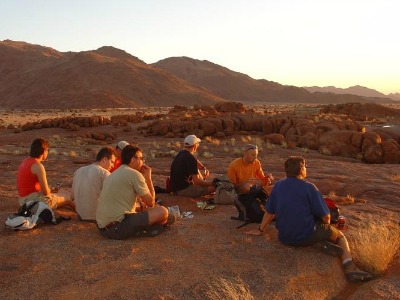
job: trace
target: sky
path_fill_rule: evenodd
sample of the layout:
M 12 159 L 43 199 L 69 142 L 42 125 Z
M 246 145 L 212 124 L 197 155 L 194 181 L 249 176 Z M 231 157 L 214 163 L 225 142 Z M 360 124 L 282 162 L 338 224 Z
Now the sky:
M 62 52 L 95 50 L 103 46 L 112 46 L 123 50 L 150 64 L 169 57 L 185 56 L 201 60 L 207 60 L 237 72 L 244 73 L 255 79 L 264 79 L 286 85 L 303 86 L 334 86 L 342 88 L 359 85 L 374 89 L 385 94 L 400 92 L 400 49 L 399 18 L 400 4 L 398 0 L 224 0 L 113 0 L 0 0 L 0 40 L 22 41 L 49 47 Z

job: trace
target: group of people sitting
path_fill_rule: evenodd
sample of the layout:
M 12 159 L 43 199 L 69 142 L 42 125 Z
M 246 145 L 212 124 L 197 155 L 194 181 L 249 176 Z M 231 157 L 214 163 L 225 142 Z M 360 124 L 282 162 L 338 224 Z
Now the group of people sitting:
M 20 206 L 31 199 L 46 202 L 52 209 L 67 206 L 76 209 L 79 220 L 95 222 L 101 235 L 113 239 L 123 239 L 137 235 L 143 232 L 158 232 L 175 221 L 169 213 L 166 207 L 156 204 L 155 191 L 152 179 L 152 170 L 145 163 L 142 149 L 121 140 L 115 148 L 105 147 L 98 152 L 95 163 L 79 168 L 74 174 L 70 197 L 62 196 L 51 190 L 47 182 L 45 169 L 42 163 L 47 157 L 49 149 L 49 142 L 40 138 L 34 140 L 31 146 L 30 157 L 24 159 L 18 169 L 17 181 Z M 253 186 L 263 186 L 269 195 L 265 208 L 264 217 L 258 229 L 248 231 L 247 234 L 264 235 L 271 221 L 275 218 L 279 240 L 284 244 L 294 246 L 304 246 L 320 243 L 329 252 L 341 257 L 346 277 L 351 281 L 366 281 L 372 278 L 370 274 L 357 268 L 352 260 L 348 243 L 343 233 L 331 224 L 329 210 L 321 194 L 315 185 L 305 180 L 307 175 L 305 158 L 291 155 L 285 162 L 286 177 L 272 185 L 273 178 L 271 174 L 265 175 L 258 157 L 258 147 L 254 145 L 246 145 L 240 158 L 235 159 L 230 163 L 227 174 L 238 194 L 247 194 Z M 184 138 L 184 147 L 173 159 L 170 171 L 170 193 L 187 197 L 198 197 L 213 193 L 216 189 L 209 171 L 195 156 L 202 140 L 192 134 Z

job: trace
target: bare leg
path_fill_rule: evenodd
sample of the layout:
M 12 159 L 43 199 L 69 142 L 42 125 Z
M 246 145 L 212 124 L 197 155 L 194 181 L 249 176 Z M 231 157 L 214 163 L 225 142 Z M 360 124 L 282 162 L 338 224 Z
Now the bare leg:
M 168 212 L 167 208 L 164 207 L 159 205 L 155 205 L 157 206 L 150 208 L 147 210 L 149 218 L 149 225 L 160 224 L 164 224 L 167 222 L 168 218 Z

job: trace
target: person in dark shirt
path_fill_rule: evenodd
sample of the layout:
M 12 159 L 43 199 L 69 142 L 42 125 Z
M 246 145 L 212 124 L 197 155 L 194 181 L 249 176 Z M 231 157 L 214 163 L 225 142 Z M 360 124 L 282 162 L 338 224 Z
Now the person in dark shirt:
M 212 181 L 208 180 L 209 172 L 201 162 L 194 156 L 200 144 L 201 140 L 194 135 L 188 135 L 184 140 L 184 149 L 179 152 L 175 157 L 171 165 L 170 176 L 170 190 L 175 194 L 188 197 L 199 197 L 216 192 Z M 200 170 L 204 170 L 202 175 Z
M 275 184 L 271 192 L 265 207 L 266 212 L 258 229 L 247 232 L 248 234 L 257 235 L 263 235 L 273 218 L 276 217 L 276 227 L 278 230 L 278 239 L 284 244 L 294 246 L 304 246 L 316 244 L 321 246 L 320 249 L 329 254 L 340 256 L 347 279 L 354 282 L 367 281 L 372 279 L 372 275 L 357 268 L 352 259 L 348 242 L 343 233 L 338 229 L 330 224 L 330 212 L 323 197 L 315 185 L 305 180 L 307 173 L 306 163 L 304 157 L 294 156 L 290 156 L 285 163 L 286 178 L 279 181 Z

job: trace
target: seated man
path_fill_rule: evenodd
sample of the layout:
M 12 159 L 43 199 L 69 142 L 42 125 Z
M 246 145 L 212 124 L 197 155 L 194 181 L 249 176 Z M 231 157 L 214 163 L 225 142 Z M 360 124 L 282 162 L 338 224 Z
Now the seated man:
M 272 188 L 266 188 L 266 186 L 270 184 L 273 179 L 272 174 L 264 175 L 260 161 L 257 159 L 258 153 L 258 146 L 249 144 L 245 146 L 244 151 L 241 158 L 237 158 L 230 163 L 228 170 L 228 176 L 231 181 L 235 186 L 235 188 L 238 194 L 244 194 L 249 193 L 252 186 L 256 185 L 260 186 L 264 186 L 267 192 Z
M 115 148 L 115 152 L 114 153 L 116 157 L 115 163 L 114 164 L 109 171 L 112 173 L 114 171 L 120 166 L 121 166 L 121 153 L 124 147 L 128 145 L 129 145 L 129 143 L 125 141 L 119 141 L 116 146 Z
M 170 174 L 170 191 L 179 195 L 189 197 L 199 197 L 216 192 L 212 181 L 204 179 L 209 176 L 209 171 L 198 161 L 194 155 L 199 147 L 201 140 L 194 135 L 189 135 L 184 140 L 184 149 L 179 152 L 175 157 L 171 165 Z M 204 176 L 201 174 L 200 169 L 204 169 Z
M 111 239 L 123 239 L 134 236 L 144 231 L 149 230 L 150 226 L 158 224 L 159 226 L 166 224 L 168 220 L 168 210 L 164 207 L 155 204 L 155 194 L 151 176 L 151 168 L 144 164 L 144 160 L 141 148 L 128 145 L 123 148 L 121 156 L 122 164 L 119 168 L 109 175 L 104 182 L 96 212 L 96 220 L 101 235 Z M 139 212 L 136 211 L 136 205 L 138 198 L 146 205 L 146 209 Z
M 356 267 L 352 260 L 349 245 L 346 238 L 342 232 L 336 228 L 330 225 L 330 217 L 329 210 L 321 194 L 318 190 L 315 185 L 305 180 L 307 175 L 305 158 L 294 156 L 290 156 L 285 163 L 286 178 L 277 182 L 272 190 L 268 201 L 265 206 L 266 211 L 262 221 L 258 229 L 247 232 L 248 234 L 259 235 L 263 234 L 274 216 L 276 216 L 276 226 L 278 230 L 278 238 L 284 244 L 295 246 L 304 246 L 313 244 L 323 242 L 323 250 L 327 251 L 329 254 L 340 255 L 343 264 L 345 275 L 349 281 L 366 281 L 373 278 L 369 273 L 362 271 Z M 316 218 L 322 221 L 316 223 Z
M 109 171 L 115 162 L 114 150 L 109 147 L 104 147 L 97 153 L 96 162 L 90 165 L 82 167 L 75 171 L 73 179 L 71 194 L 71 198 L 75 203 L 78 216 L 80 220 L 95 222 L 97 205 L 100 194 L 104 181 L 110 173 Z
M 75 210 L 75 203 L 63 196 L 56 194 L 58 189 L 51 190 L 48 185 L 45 168 L 41 162 L 46 160 L 49 152 L 49 144 L 47 140 L 41 138 L 37 138 L 32 142 L 30 150 L 30 157 L 25 158 L 21 163 L 18 169 L 17 178 L 17 182 L 19 197 L 19 203 L 21 206 L 25 203 L 31 200 L 43 201 L 53 209 L 59 208 L 65 206 L 69 206 Z

